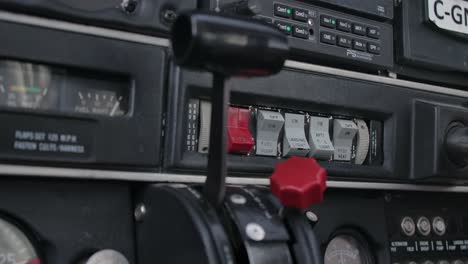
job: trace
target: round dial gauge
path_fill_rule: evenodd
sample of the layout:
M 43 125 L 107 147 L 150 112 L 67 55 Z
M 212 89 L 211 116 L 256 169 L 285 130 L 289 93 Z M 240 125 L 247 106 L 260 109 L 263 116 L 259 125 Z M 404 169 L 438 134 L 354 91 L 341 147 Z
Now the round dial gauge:
M 31 242 L 25 234 L 16 226 L 0 218 L 0 264 L 40 264 L 41 262 L 35 249 Z
M 343 234 L 334 237 L 329 243 L 326 249 L 324 263 L 327 264 L 371 264 L 370 251 L 359 240 L 352 236 Z

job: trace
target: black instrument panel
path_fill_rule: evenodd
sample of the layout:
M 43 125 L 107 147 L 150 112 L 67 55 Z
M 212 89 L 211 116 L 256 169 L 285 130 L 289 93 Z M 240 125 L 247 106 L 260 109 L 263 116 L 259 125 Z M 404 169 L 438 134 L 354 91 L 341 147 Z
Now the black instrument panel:
M 348 14 L 350 12 L 338 12 L 332 8 L 326 8 L 301 1 L 292 1 L 288 0 L 278 1 L 269 1 L 265 0 L 255 1 L 235 1 L 222 0 L 218 1 L 210 1 L 212 10 L 259 19 L 274 26 L 288 36 L 292 58 L 302 61 L 319 61 L 323 63 L 336 63 L 342 66 L 351 65 L 352 68 L 362 68 L 373 71 L 381 69 L 391 69 L 393 65 L 393 26 L 389 23 Z M 344 7 L 350 5 L 343 2 Z
M 467 218 L 465 206 L 466 196 L 463 194 L 444 194 L 434 193 L 423 195 L 419 195 L 416 193 L 396 193 L 387 195 L 386 204 L 387 231 L 389 240 L 388 249 L 390 252 L 392 262 L 407 262 L 414 261 L 418 263 L 423 263 L 428 260 L 437 263 L 464 263 L 467 259 L 468 255 L 467 236 L 468 232 L 466 224 Z
M 0 21 L 0 31 L 9 36 L 0 46 L 0 123 L 0 163 L 9 164 L 105 169 L 111 174 L 117 170 L 161 172 L 170 179 L 172 173 L 205 174 L 208 147 L 200 147 L 199 129 L 207 128 L 199 113 L 210 101 L 212 75 L 205 73 L 186 71 L 172 65 L 169 48 L 152 45 Z M 228 155 L 229 175 L 267 179 L 276 163 L 289 157 L 286 152 L 307 156 L 310 150 L 286 146 L 289 131 L 282 127 L 272 147 L 278 154 L 267 155 L 258 148 L 260 110 L 282 118 L 304 116 L 302 128 L 307 142 L 312 140 L 311 126 L 319 123 L 325 128 L 319 136 L 328 133 L 336 148 L 335 130 L 349 135 L 350 126 L 370 132 L 367 139 L 354 137 L 349 154 L 341 148 L 337 155 L 323 154 L 318 160 L 328 170 L 330 180 L 346 181 L 377 189 L 380 183 L 402 183 L 391 188 L 415 187 L 418 183 L 466 184 L 464 167 L 445 172 L 443 166 L 427 173 L 427 164 L 436 164 L 443 149 L 447 126 L 466 118 L 466 101 L 464 97 L 414 89 L 382 82 L 323 72 L 302 70 L 298 67 L 286 69 L 274 77 L 255 79 L 232 79 L 228 83 L 232 88 L 231 110 L 237 118 L 230 126 L 244 126 L 236 149 L 243 152 Z M 132 263 L 154 263 L 154 237 L 162 234 L 187 236 L 184 229 L 159 231 L 155 223 L 173 224 L 196 219 L 189 216 L 174 219 L 180 212 L 159 198 L 144 200 L 153 187 L 165 189 L 169 185 L 134 182 L 92 182 L 85 180 L 20 179 L 16 176 L 0 180 L 0 263 L 13 259 L 30 264 L 81 263 L 97 250 L 111 248 L 118 251 Z M 468 260 L 466 194 L 407 192 L 331 188 L 325 195 L 324 202 L 304 212 L 310 221 L 306 226 L 317 235 L 324 264 L 429 263 L 461 263 Z M 392 8 L 373 12 L 343 1 L 315 1 L 313 7 L 308 1 L 284 1 L 267 3 L 268 12 L 256 16 L 290 32 L 291 44 L 299 51 L 294 58 L 311 55 L 309 60 L 341 67 L 341 62 L 367 71 L 390 70 L 393 65 L 392 28 L 394 24 Z M 71 1 L 27 1 L 20 3 L 0 0 L 0 7 L 88 24 L 166 36 L 170 23 L 164 19 L 166 7 L 195 6 L 194 1 L 164 3 L 160 1 L 107 1 L 93 2 Z M 372 54 L 380 60 L 365 63 L 355 58 L 344 58 L 343 51 L 356 50 L 355 41 L 364 40 L 366 48 L 355 54 Z M 232 190 L 252 190 L 256 187 L 235 186 L 228 193 L 231 203 L 242 203 Z M 367 141 L 367 157 L 359 159 L 359 140 Z M 303 11 L 317 15 L 311 20 L 303 20 L 297 15 Z M 194 192 L 190 184 L 186 196 L 199 199 L 203 192 Z M 200 244 L 185 249 L 197 250 L 196 254 L 205 255 L 204 247 Z M 339 46 L 343 36 L 351 38 L 351 47 Z M 1 247 L 4 241 L 21 245 L 6 249 Z M 463 47 L 460 36 L 446 35 L 453 39 Z M 182 247 L 173 239 L 175 254 Z M 248 198 L 261 208 L 261 203 L 253 196 Z M 123 7 L 123 3 L 134 5 L 131 12 Z M 429 112 L 418 110 L 422 105 L 429 105 Z M 172 246 L 159 236 L 161 245 Z M 447 64 L 438 69 L 456 69 Z M 188 206 L 191 214 L 200 208 Z M 270 197 L 269 189 L 258 187 Z M 443 110 L 454 113 L 448 119 Z M 290 123 L 298 122 L 301 118 L 290 118 Z M 40 7 L 31 11 L 24 11 L 31 6 Z M 318 46 L 311 48 L 313 36 Z M 328 36 L 330 43 L 319 43 Z M 434 143 L 434 153 L 427 142 Z M 20 253 L 23 247 L 30 250 Z
M 348 263 L 363 263 L 368 264 L 383 263 L 465 263 L 468 257 L 466 242 L 467 237 L 465 207 L 466 194 L 387 191 L 389 192 L 372 191 L 340 190 L 332 190 L 327 193 L 324 203 L 313 207 L 311 211 L 317 216 L 318 221 L 315 227 L 318 239 L 322 247 L 322 255 L 325 264 L 340 263 L 344 260 Z
M 3 78 L 0 87 L 0 103 L 2 124 L 7 124 L 1 132 L 1 159 L 32 164 L 39 161 L 48 161 L 52 163 L 82 164 L 89 166 L 139 166 L 149 168 L 157 167 L 160 159 L 159 150 L 163 104 L 164 64 L 166 53 L 163 49 L 150 45 L 140 44 L 18 24 L 4 22 L 0 24 L 0 28 L 6 33 L 10 34 L 9 40 L 0 46 L 0 56 L 4 59 L 0 69 Z M 35 42 L 34 49 L 31 49 L 30 42 Z M 35 41 L 38 37 L 45 41 Z

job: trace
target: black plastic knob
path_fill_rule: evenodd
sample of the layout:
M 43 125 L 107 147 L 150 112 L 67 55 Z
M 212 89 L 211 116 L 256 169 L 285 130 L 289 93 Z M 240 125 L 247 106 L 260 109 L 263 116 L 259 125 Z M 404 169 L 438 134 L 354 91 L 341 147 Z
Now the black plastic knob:
M 451 126 L 447 133 L 445 145 L 446 145 L 446 149 L 449 159 L 455 164 L 460 167 L 466 167 L 468 164 L 468 127 L 460 123 L 456 123 Z
M 179 15 L 172 29 L 172 42 L 175 60 L 180 66 L 198 70 L 203 70 L 227 76 L 242 76 L 246 77 L 265 76 L 275 74 L 281 70 L 288 55 L 289 51 L 288 41 L 286 36 L 273 27 L 252 19 L 243 19 L 225 14 L 216 14 L 205 12 L 193 12 Z
M 124 12 L 128 14 L 134 13 L 138 5 L 138 0 L 123 0 L 121 4 L 121 7 Z

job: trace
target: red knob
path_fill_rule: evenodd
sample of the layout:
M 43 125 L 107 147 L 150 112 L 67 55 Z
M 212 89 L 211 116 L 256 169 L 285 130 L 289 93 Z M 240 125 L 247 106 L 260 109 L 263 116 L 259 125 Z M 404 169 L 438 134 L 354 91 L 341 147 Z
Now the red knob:
M 303 158 L 294 156 L 286 161 L 277 164 L 274 172 L 270 179 L 270 188 L 272 192 L 281 202 L 286 207 L 291 207 L 301 209 L 305 209 L 315 203 L 321 202 L 326 188 L 326 183 L 327 175 L 326 170 L 319 165 L 315 159 L 311 158 Z

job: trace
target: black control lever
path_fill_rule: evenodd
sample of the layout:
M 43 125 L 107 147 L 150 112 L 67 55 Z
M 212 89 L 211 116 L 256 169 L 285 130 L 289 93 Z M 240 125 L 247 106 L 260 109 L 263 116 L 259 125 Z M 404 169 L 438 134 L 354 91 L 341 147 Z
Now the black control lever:
M 225 80 L 230 77 L 255 77 L 273 75 L 281 70 L 287 57 L 289 50 L 287 37 L 276 29 L 257 21 L 206 12 L 192 12 L 179 15 L 172 29 L 172 45 L 176 63 L 183 67 L 198 70 L 213 72 L 212 110 L 208 166 L 208 173 L 205 185 L 205 193 L 209 201 L 215 206 L 220 206 L 224 200 L 225 190 L 227 143 L 227 129 L 228 107 L 230 99 L 230 89 L 225 84 Z
M 457 165 L 461 167 L 464 167 L 468 165 L 468 127 L 466 127 L 461 123 L 455 123 L 449 130 L 447 134 L 445 143 L 449 158 Z
M 179 184 L 158 184 L 146 187 L 137 199 L 139 204 L 145 204 L 148 210 L 144 221 L 139 221 L 137 228 L 138 250 L 139 260 L 148 264 L 155 263 L 231 264 L 238 263 L 267 264 L 319 264 L 320 249 L 310 224 L 299 209 L 303 209 L 322 199 L 325 186 L 326 173 L 313 159 L 293 158 L 278 165 L 271 182 L 272 188 L 271 193 L 267 188 L 248 186 L 232 186 L 226 189 L 227 124 L 230 89 L 225 84 L 225 80 L 230 77 L 249 77 L 266 76 L 280 71 L 288 54 L 287 37 L 274 28 L 255 20 L 248 20 L 216 14 L 195 12 L 180 15 L 174 25 L 172 43 L 176 62 L 182 67 L 213 72 L 211 131 L 208 165 L 208 176 L 204 186 Z M 281 213 L 283 207 L 279 201 L 293 213 Z

